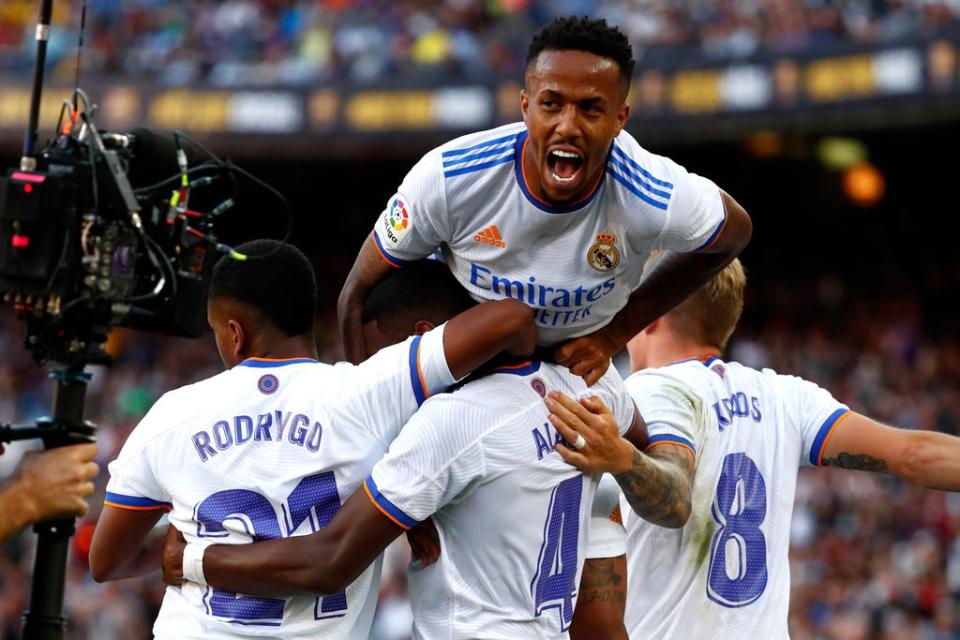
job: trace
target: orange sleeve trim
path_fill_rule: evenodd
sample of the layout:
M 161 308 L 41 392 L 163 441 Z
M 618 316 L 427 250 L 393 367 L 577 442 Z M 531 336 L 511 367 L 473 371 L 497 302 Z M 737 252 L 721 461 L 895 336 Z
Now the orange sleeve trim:
M 825 451 L 832 436 L 840 424 L 854 412 L 852 411 L 848 411 L 838 418 L 831 427 L 825 438 L 820 450 L 817 462 L 817 466 L 822 466 L 822 462 Z
M 390 266 L 397 269 L 402 268 L 402 265 L 398 264 L 387 255 L 382 249 L 377 240 L 375 236 L 373 243 L 377 251 L 383 260 Z
M 406 531 L 412 529 L 398 520 L 382 507 L 373 497 L 365 481 L 362 485 L 365 493 L 375 507 L 385 516 L 391 521 Z
M 648 451 L 652 448 L 661 445 L 671 445 L 675 446 L 682 447 L 688 450 L 696 461 L 696 452 L 690 446 L 680 442 L 670 440 L 670 441 L 665 440 L 652 443 L 645 447 L 644 452 Z
M 166 512 L 171 511 L 172 507 L 163 505 L 151 506 L 130 506 L 108 501 L 104 501 L 103 505 L 124 510 L 139 511 L 156 511 L 158 510 Z
M 431 396 L 431 389 L 426 385 L 425 380 L 421 366 L 421 360 L 420 355 L 423 342 L 422 339 L 417 345 L 416 363 L 418 376 L 421 388 L 423 390 L 424 398 L 425 400 Z

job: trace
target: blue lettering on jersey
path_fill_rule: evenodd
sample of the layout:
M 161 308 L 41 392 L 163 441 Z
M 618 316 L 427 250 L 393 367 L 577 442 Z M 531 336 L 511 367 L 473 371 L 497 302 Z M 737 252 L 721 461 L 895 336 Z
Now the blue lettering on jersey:
M 516 299 L 536 308 L 535 321 L 542 326 L 555 326 L 575 323 L 590 316 L 591 305 L 613 291 L 617 285 L 613 277 L 591 289 L 580 285 L 573 289 L 546 286 L 537 282 L 536 276 L 530 275 L 525 282 L 494 274 L 490 269 L 471 262 L 470 283 L 477 287 L 508 298 Z
M 735 392 L 729 397 L 717 402 L 712 405 L 718 419 L 720 433 L 733 423 L 733 418 L 750 418 L 755 422 L 759 423 L 763 417 L 760 408 L 760 398 L 752 396 L 748 399 L 744 392 Z
M 230 420 L 222 420 L 215 422 L 209 430 L 200 430 L 190 437 L 201 462 L 205 462 L 220 452 L 251 441 L 256 442 L 283 442 L 285 431 L 287 442 L 315 453 L 319 451 L 323 432 L 322 425 L 303 414 L 296 414 L 277 410 L 271 413 L 259 414 L 256 418 L 246 415 L 235 416 Z M 270 431 L 273 425 L 278 426 L 274 434 Z
M 554 447 L 558 444 L 565 443 L 565 441 L 558 431 L 552 428 L 550 424 L 545 422 L 541 427 L 532 429 L 531 431 L 537 451 L 538 460 L 542 460 L 545 454 L 549 454 L 554 451 Z

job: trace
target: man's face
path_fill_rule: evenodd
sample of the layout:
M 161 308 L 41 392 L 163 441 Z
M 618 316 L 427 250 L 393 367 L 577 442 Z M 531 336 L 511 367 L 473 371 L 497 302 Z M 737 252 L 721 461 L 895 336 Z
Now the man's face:
M 535 168 L 534 175 L 525 174 L 532 190 L 539 186 L 539 195 L 554 203 L 570 203 L 587 196 L 604 170 L 612 140 L 620 133 L 629 114 L 629 107 L 626 103 L 626 88 L 621 80 L 619 67 L 614 61 L 587 52 L 544 50 L 529 66 L 520 104 L 529 135 L 524 163 L 525 170 Z

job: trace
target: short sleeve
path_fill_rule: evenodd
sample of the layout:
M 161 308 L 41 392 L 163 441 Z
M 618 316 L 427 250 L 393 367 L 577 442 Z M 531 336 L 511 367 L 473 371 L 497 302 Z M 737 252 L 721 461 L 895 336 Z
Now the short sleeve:
M 605 473 L 601 479 L 592 506 L 587 541 L 586 559 L 617 557 L 626 553 L 626 532 L 622 522 L 620 507 L 620 491 L 619 486 L 611 475 Z
M 801 466 L 821 466 L 823 452 L 830 437 L 834 431 L 850 413 L 849 408 L 835 399 L 828 391 L 809 381 L 793 376 L 778 376 L 783 388 L 782 396 L 785 400 L 785 416 L 787 420 L 793 421 L 800 434 L 802 445 L 802 457 L 800 461 Z
M 443 343 L 445 323 L 422 335 L 412 337 L 402 343 L 387 347 L 357 366 L 341 363 L 335 366 L 342 373 L 337 391 L 341 404 L 366 426 L 383 444 L 388 445 L 396 436 L 402 426 L 428 398 L 445 390 L 455 382 L 447 364 Z
M 364 484 L 364 491 L 378 509 L 402 528 L 411 528 L 454 500 L 463 498 L 475 481 L 483 476 L 486 466 L 482 442 L 483 433 L 490 428 L 490 413 L 476 402 L 462 401 L 451 395 L 442 395 L 429 401 L 414 415 L 391 445 L 387 455 L 377 463 Z
M 643 371 L 631 375 L 625 383 L 641 415 L 646 423 L 648 432 L 648 449 L 661 444 L 673 444 L 687 447 L 696 455 L 701 447 L 707 431 L 707 421 L 702 398 L 688 385 L 674 378 L 655 371 Z
M 104 504 L 116 508 L 131 510 L 160 510 L 169 511 L 172 507 L 172 498 L 160 483 L 157 473 L 157 452 L 164 442 L 163 437 L 157 435 L 158 428 L 164 423 L 163 408 L 167 403 L 160 399 L 131 433 L 116 459 L 108 464 L 110 478 L 107 484 Z
M 435 150 L 427 154 L 410 170 L 397 191 L 389 200 L 373 230 L 374 240 L 379 251 L 386 262 L 395 267 L 404 267 L 408 262 L 422 259 L 432 254 L 445 242 L 449 242 L 451 233 L 448 218 L 440 152 Z
M 709 246 L 720 233 L 726 221 L 726 211 L 717 185 L 707 178 L 687 172 L 684 168 L 665 158 L 666 163 L 672 168 L 671 176 L 675 185 L 665 224 L 660 235 L 659 244 L 662 249 L 680 252 L 687 252 L 699 250 Z

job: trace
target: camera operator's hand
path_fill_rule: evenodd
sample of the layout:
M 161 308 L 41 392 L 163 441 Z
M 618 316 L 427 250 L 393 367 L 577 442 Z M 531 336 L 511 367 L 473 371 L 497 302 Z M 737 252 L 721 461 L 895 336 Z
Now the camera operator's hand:
M 186 542 L 181 532 L 175 526 L 170 525 L 167 532 L 163 550 L 163 577 L 164 583 L 173 586 L 181 586 L 183 582 L 183 553 L 186 546 Z
M 37 453 L 32 452 L 25 455 L 16 477 L 0 493 L 0 540 L 4 539 L 13 532 L 26 525 L 37 521 L 86 515 L 88 508 L 85 498 L 94 492 L 93 480 L 99 471 L 99 466 L 93 461 L 98 451 L 95 444 L 90 443 L 58 448 Z

